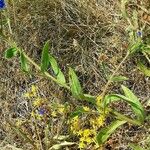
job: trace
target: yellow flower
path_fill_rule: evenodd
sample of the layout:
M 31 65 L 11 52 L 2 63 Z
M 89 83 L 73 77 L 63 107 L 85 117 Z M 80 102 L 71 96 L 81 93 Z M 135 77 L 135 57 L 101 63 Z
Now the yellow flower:
M 79 148 L 82 149 L 86 147 L 87 146 L 83 143 L 85 142 L 79 142 Z
M 35 117 L 35 114 L 33 110 L 31 113 L 31 117 Z
M 100 95 L 96 98 L 96 102 L 97 106 L 100 106 L 101 104 L 102 96 Z
M 85 129 L 83 130 L 79 130 L 78 135 L 80 136 L 79 141 L 79 148 L 82 148 L 80 149 L 85 148 L 87 148 L 85 147 L 93 143 L 93 137 L 92 137 L 95 132 L 93 132 L 93 129 Z
M 97 122 L 98 127 L 100 127 L 104 125 L 105 120 L 105 116 L 103 115 L 99 115 L 101 116 L 98 116 L 96 120 Z
M 96 130 L 104 125 L 105 121 L 105 116 L 101 114 L 102 115 L 100 115 L 97 117 L 93 119 L 92 117 L 90 120 L 90 124 L 92 127 L 92 128 Z
M 38 120 L 42 120 L 42 118 L 43 116 L 39 114 L 36 114 L 36 119 Z
M 56 117 L 57 115 L 57 114 L 54 110 L 51 114 L 52 117 Z
M 86 129 L 84 130 L 83 131 L 83 136 L 86 137 L 90 137 L 88 136 L 92 135 L 92 133 L 90 129 Z
M 86 140 L 87 143 L 89 144 L 93 142 L 92 138 L 91 137 L 87 137 Z
M 79 129 L 78 134 L 80 137 L 83 133 L 83 131 L 81 130 L 80 131 Z
M 24 123 L 24 121 L 20 119 L 17 119 L 17 120 L 15 125 L 19 127 L 20 126 Z
M 58 106 L 58 112 L 62 114 L 63 113 L 65 113 L 65 109 L 63 105 L 62 104 L 59 108 Z
M 40 98 L 38 98 L 33 101 L 33 105 L 34 107 L 38 107 L 42 105 L 44 102 L 44 100 Z
M 31 91 L 24 94 L 24 97 L 28 98 L 28 99 L 36 96 L 37 92 L 37 87 L 33 85 L 32 84 Z
M 84 111 L 85 111 L 89 112 L 90 110 L 90 108 L 86 106 L 83 107 Z
M 37 89 L 38 88 L 34 85 L 32 85 L 31 90 L 31 92 L 34 94 L 32 95 L 36 95 Z
M 76 116 L 69 122 L 71 123 L 71 127 L 70 128 L 73 134 L 77 134 L 80 128 L 79 118 L 80 117 Z

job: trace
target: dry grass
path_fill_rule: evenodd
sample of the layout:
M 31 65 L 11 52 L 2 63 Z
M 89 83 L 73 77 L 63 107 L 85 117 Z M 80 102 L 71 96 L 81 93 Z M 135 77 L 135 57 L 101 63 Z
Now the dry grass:
M 129 25 L 121 15 L 120 8 L 120 2 L 117 0 L 51 0 L 37 0 L 33 1 L 29 0 L 13 0 L 9 2 L 8 9 L 14 38 L 20 47 L 22 47 L 35 61 L 40 62 L 41 49 L 45 41 L 50 39 L 52 46 L 51 52 L 57 59 L 63 71 L 67 74 L 68 70 L 68 66 L 72 66 L 76 71 L 84 88 L 84 91 L 95 95 L 101 92 L 107 81 L 107 78 L 115 69 L 124 56 L 127 50 L 128 40 L 128 35 L 126 31 Z M 19 69 L 19 64 L 17 59 L 8 62 L 2 58 L 0 62 L 0 66 L 1 70 L 0 75 L 1 79 L 0 96 L 0 118 L 1 122 L 0 127 L 0 134 L 1 146 L 5 146 L 8 144 L 17 146 L 23 149 L 30 149 L 28 144 L 26 144 L 13 133 L 7 125 L 7 120 L 9 119 L 13 121 L 18 117 L 24 118 L 28 113 L 28 105 L 25 99 L 22 98 L 22 94 L 33 84 L 36 84 L 41 90 L 42 95 L 52 101 L 56 100 L 60 102 L 66 101 L 71 102 L 73 98 L 64 90 L 51 81 L 44 80 L 40 77 L 34 76 L 31 78 L 23 74 Z M 126 81 L 122 84 L 125 84 L 136 93 L 143 103 L 150 97 L 150 80 L 141 73 L 139 71 L 136 66 L 137 59 L 142 58 L 139 54 L 138 58 L 133 57 L 129 58 L 119 71 L 119 74 L 129 77 L 129 81 Z M 112 148 L 105 148 L 109 149 L 127 149 L 127 144 L 131 141 L 144 145 L 144 139 L 148 131 L 146 127 L 142 129 L 132 129 L 132 126 L 120 129 L 112 139 L 113 143 L 111 144 Z M 130 16 L 133 12 L 133 9 L 137 11 L 139 16 L 139 28 L 145 23 L 144 35 L 146 37 L 150 35 L 145 31 L 149 31 L 149 22 L 144 22 L 141 17 L 142 10 L 136 5 L 138 4 L 148 11 L 150 5 L 148 0 L 139 1 L 133 0 L 132 1 L 128 9 Z M 118 91 L 120 86 L 118 83 L 110 87 L 109 86 L 109 91 Z M 2 57 L 4 51 L 7 46 L 2 44 L 0 47 L 0 54 Z M 120 109 L 127 106 L 122 105 Z M 127 110 L 126 114 L 131 114 Z M 7 150 L 10 148 L 3 148 Z

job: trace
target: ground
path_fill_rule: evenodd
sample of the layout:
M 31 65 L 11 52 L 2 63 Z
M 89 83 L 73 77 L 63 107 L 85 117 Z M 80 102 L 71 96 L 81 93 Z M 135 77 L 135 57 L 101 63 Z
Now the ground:
M 125 56 L 130 42 L 128 33 L 129 23 L 121 14 L 121 2 L 118 0 L 46 0 L 33 1 L 29 0 L 19 0 L 13 1 L 7 1 L 7 11 L 6 16 L 10 18 L 10 22 L 12 33 L 11 37 L 15 40 L 20 47 L 35 61 L 39 64 L 43 45 L 48 39 L 52 45 L 50 51 L 57 60 L 62 70 L 67 77 L 68 71 L 68 67 L 74 68 L 77 74 L 85 92 L 94 95 L 99 95 L 103 90 L 108 78 Z M 20 64 L 18 58 L 14 58 L 8 61 L 3 56 L 4 52 L 8 45 L 1 40 L 0 51 L 1 60 L 0 61 L 0 78 L 1 76 L 0 85 L 0 135 L 1 147 L 6 150 L 11 148 L 6 147 L 9 145 L 23 149 L 33 149 L 30 145 L 22 140 L 8 127 L 7 122 L 10 119 L 13 123 L 18 118 L 26 118 L 30 110 L 29 105 L 25 98 L 22 96 L 33 84 L 37 86 L 40 91 L 41 95 L 52 101 L 57 101 L 61 103 L 66 102 L 73 103 L 74 106 L 82 102 L 75 102 L 75 99 L 65 90 L 52 81 L 44 79 L 35 73 L 34 75 L 30 76 L 28 74 L 24 74 L 20 69 Z M 146 59 L 140 52 L 138 54 L 130 56 L 122 65 L 117 74 L 125 76 L 130 79 L 119 83 L 115 83 L 109 86 L 108 92 L 112 93 L 115 92 L 119 93 L 121 84 L 125 85 L 135 93 L 143 105 L 147 113 L 149 111 L 146 103 L 150 96 L 150 82 L 149 77 L 145 76 L 137 67 L 137 61 Z M 147 139 L 150 131 L 148 128 L 150 124 L 146 121 L 144 125 L 139 127 L 130 125 L 126 125 L 119 129 L 111 137 L 108 143 L 106 144 L 105 149 L 127 150 L 129 149 L 128 144 L 131 142 L 138 143 L 144 148 L 148 148 Z M 130 19 L 137 13 L 138 19 L 135 31 L 139 31 L 142 27 L 143 40 L 149 39 L 150 23 L 150 19 L 142 17 L 150 11 L 150 4 L 149 0 L 137 1 L 139 0 L 131 0 L 128 4 L 127 9 Z M 127 115 L 131 115 L 131 111 L 127 109 L 126 103 L 119 103 L 112 106 Z M 4 31 L 7 36 L 8 28 L 4 25 Z M 77 149 L 73 147 L 68 149 Z

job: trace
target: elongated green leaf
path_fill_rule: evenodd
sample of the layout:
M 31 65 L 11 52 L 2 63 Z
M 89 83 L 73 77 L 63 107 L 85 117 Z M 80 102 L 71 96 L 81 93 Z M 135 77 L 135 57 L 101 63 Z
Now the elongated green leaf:
M 53 56 L 49 55 L 49 59 L 52 69 L 53 70 L 55 75 L 56 75 L 58 81 L 60 81 L 62 83 L 66 83 L 66 80 L 64 75 L 58 65 L 56 60 Z
M 119 82 L 123 81 L 128 80 L 128 78 L 124 76 L 115 76 L 110 80 L 115 82 Z
M 16 56 L 17 52 L 18 52 L 16 48 L 10 48 L 6 50 L 4 54 L 4 57 L 7 59 L 9 59 L 15 56 Z
M 29 72 L 29 68 L 26 57 L 25 57 L 23 52 L 20 52 L 20 57 L 21 67 L 22 71 L 27 72 Z
M 59 68 L 56 60 L 53 56 L 49 55 L 49 60 L 52 68 L 56 76 L 57 76 L 58 72 L 59 72 Z
M 132 149 L 133 150 L 145 150 L 143 148 L 136 144 L 130 143 L 129 145 Z
M 112 121 L 111 125 L 110 125 L 107 127 L 102 128 L 98 134 L 97 135 L 97 141 L 99 145 L 100 145 L 106 142 L 108 138 L 109 138 L 111 134 L 113 134 L 118 127 L 126 123 L 126 121 L 123 121 L 117 120 L 113 122 Z
M 49 51 L 49 41 L 47 41 L 44 46 L 42 51 L 41 62 L 41 71 L 43 72 L 47 70 L 49 63 L 49 53 L 48 55 Z
M 70 118 L 75 118 L 73 117 L 78 116 L 86 112 L 83 107 L 78 107 L 77 109 L 70 114 Z
M 145 75 L 149 77 L 150 77 L 150 69 L 146 67 L 146 66 L 141 63 L 139 63 L 138 66 L 141 72 L 145 73 L 143 74 Z
M 96 103 L 96 97 L 89 94 L 84 94 L 84 99 L 88 102 L 92 103 L 94 106 Z
M 134 104 L 135 105 L 131 104 L 131 106 L 137 116 L 139 120 L 139 121 L 143 122 L 145 117 L 145 113 L 142 105 L 139 100 L 134 94 L 131 90 L 126 87 L 122 85 L 122 88 L 126 97 L 130 99 L 131 102 L 134 103 Z M 135 106 L 136 103 L 136 108 Z
M 60 69 L 59 70 L 57 76 L 57 80 L 61 82 L 62 83 L 66 83 L 66 80 L 64 75 Z
M 138 120 L 142 123 L 145 117 L 143 109 L 141 109 L 141 107 L 130 99 L 131 98 L 128 98 L 125 96 L 118 94 L 112 94 L 111 96 L 115 97 L 115 96 L 121 99 L 117 99 L 119 100 L 123 100 L 127 102 L 129 104 L 130 104 L 132 109 L 138 118 Z
M 133 44 L 130 49 L 130 52 L 131 54 L 139 52 L 141 49 L 141 47 L 144 45 L 140 42 L 136 42 L 138 43 Z
M 80 83 L 76 74 L 72 68 L 69 68 L 69 80 L 71 91 L 74 97 L 79 98 L 77 99 L 82 99 L 84 97 L 82 89 Z
M 143 46 L 141 51 L 144 53 L 148 53 L 146 54 L 150 55 L 150 46 L 149 45 L 145 45 Z
M 111 94 L 109 95 L 107 95 L 105 96 L 103 101 L 102 102 L 102 106 L 104 109 L 105 110 L 108 105 L 113 102 L 119 101 L 120 99 L 120 98 Z

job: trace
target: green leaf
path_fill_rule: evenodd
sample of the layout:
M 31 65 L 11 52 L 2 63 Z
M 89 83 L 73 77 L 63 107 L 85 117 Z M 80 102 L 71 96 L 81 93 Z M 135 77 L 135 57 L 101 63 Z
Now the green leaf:
M 20 57 L 21 67 L 22 71 L 27 72 L 29 72 L 29 68 L 26 57 L 25 56 L 23 52 L 20 52 Z
M 132 99 L 128 98 L 125 96 L 118 94 L 113 94 L 109 95 L 115 97 L 116 95 L 116 102 L 118 97 L 118 100 L 123 100 L 127 102 L 129 104 L 130 104 L 132 109 L 138 118 L 138 120 L 142 123 L 144 121 L 145 115 L 143 109 L 141 109 L 141 108 L 137 103 L 136 105 L 136 101 L 135 103 Z
M 99 145 L 100 145 L 106 142 L 108 138 L 109 138 L 111 134 L 113 134 L 118 127 L 126 123 L 126 121 L 123 121 L 117 120 L 113 122 L 112 121 L 111 125 L 108 126 L 101 129 L 99 133 L 97 135 L 97 141 Z
M 52 69 L 53 70 L 55 75 L 56 75 L 58 81 L 60 81 L 62 83 L 66 83 L 66 80 L 64 75 L 58 65 L 56 60 L 53 56 L 49 55 L 49 59 Z
M 128 80 L 128 78 L 124 76 L 115 76 L 110 80 L 115 82 L 119 82 L 123 81 Z
M 130 143 L 129 146 L 134 150 L 145 150 L 143 148 L 136 144 Z
M 102 108 L 103 106 L 104 110 L 107 108 L 110 103 L 115 102 L 120 100 L 124 100 L 125 101 L 129 104 L 130 104 L 132 109 L 136 115 L 138 119 L 142 124 L 143 122 L 145 117 L 145 113 L 143 108 L 137 97 L 133 94 L 133 92 L 126 87 L 124 86 L 122 86 L 122 88 L 124 92 L 125 96 L 124 95 L 116 94 L 112 94 L 106 95 L 102 103 Z
M 107 108 L 109 104 L 113 102 L 119 101 L 120 99 L 120 98 L 111 94 L 109 95 L 107 95 L 105 96 L 103 101 L 102 102 L 102 106 L 104 109 L 105 111 L 106 108 L 106 106 Z
M 139 41 L 139 42 L 133 44 L 130 49 L 130 54 L 136 53 L 141 51 L 141 47 L 144 45 Z
M 59 70 L 57 76 L 57 80 L 61 82 L 62 83 L 66 83 L 66 80 L 64 75 L 60 69 Z
M 122 88 L 126 97 L 129 98 L 129 99 L 131 103 L 132 101 L 131 106 L 137 116 L 139 121 L 143 122 L 145 117 L 145 113 L 142 105 L 139 100 L 134 94 L 131 90 L 126 87 L 122 85 Z
M 86 112 L 83 108 L 84 107 L 78 107 L 77 109 L 70 114 L 70 118 L 73 118 L 82 114 Z
M 150 55 L 150 46 L 148 45 L 144 45 L 141 50 L 141 52 L 146 53 Z
M 149 77 L 150 77 L 150 69 L 148 68 L 140 62 L 139 61 L 138 66 L 141 72 L 145 73 L 143 74 L 145 75 Z
M 96 97 L 89 94 L 84 94 L 84 99 L 88 102 L 93 104 L 94 106 L 96 103 Z
M 44 72 L 47 70 L 49 63 L 49 53 L 48 55 L 49 51 L 49 41 L 47 41 L 44 46 L 42 51 L 41 62 L 41 71 Z
M 56 76 L 57 76 L 57 75 L 59 72 L 59 68 L 56 60 L 53 56 L 49 55 L 49 60 L 52 68 Z
M 84 97 L 82 89 L 80 83 L 76 74 L 72 68 L 69 68 L 69 80 L 71 91 L 74 97 L 79 98 L 77 99 L 82 99 Z
M 16 56 L 17 52 L 18 52 L 16 48 L 10 48 L 6 50 L 4 56 L 6 59 L 9 59 L 15 56 Z

